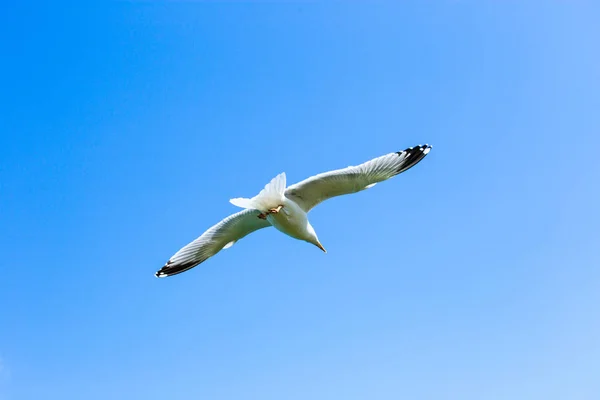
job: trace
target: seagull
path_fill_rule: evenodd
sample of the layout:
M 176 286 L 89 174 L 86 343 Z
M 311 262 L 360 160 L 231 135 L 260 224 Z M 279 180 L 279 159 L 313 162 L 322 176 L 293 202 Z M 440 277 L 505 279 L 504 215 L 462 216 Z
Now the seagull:
M 156 277 L 163 278 L 184 272 L 202 263 L 222 250 L 230 247 L 239 240 L 255 231 L 272 226 L 291 237 L 308 242 L 326 252 L 308 218 L 307 214 L 318 204 L 332 197 L 359 192 L 406 171 L 421 161 L 431 151 L 431 146 L 426 144 L 408 148 L 402 151 L 390 153 L 358 165 L 318 174 L 286 188 L 286 173 L 281 173 L 271 180 L 258 195 L 251 198 L 236 198 L 229 201 L 234 205 L 245 209 L 229 216 L 210 228 L 194 241 L 188 244 L 175 253 L 161 269 L 155 273 Z

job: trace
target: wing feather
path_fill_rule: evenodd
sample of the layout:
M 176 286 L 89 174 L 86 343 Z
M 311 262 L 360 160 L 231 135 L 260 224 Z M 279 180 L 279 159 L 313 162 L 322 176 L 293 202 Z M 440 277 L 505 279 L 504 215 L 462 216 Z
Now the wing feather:
M 260 211 L 251 209 L 247 209 L 231 215 L 210 228 L 195 240 L 182 248 L 169 259 L 169 260 L 155 275 L 160 278 L 175 275 L 190 269 L 205 261 L 216 254 L 224 248 L 227 248 L 240 239 L 253 232 L 271 225 L 267 220 L 258 218 Z
M 428 145 L 419 145 L 405 150 L 385 155 L 356 166 L 352 166 L 342 169 L 322 173 L 295 184 L 287 188 L 285 196 L 296 202 L 306 213 L 321 202 L 333 197 L 357 192 L 372 187 L 377 183 L 386 180 L 411 168 L 423 159 L 432 147 Z

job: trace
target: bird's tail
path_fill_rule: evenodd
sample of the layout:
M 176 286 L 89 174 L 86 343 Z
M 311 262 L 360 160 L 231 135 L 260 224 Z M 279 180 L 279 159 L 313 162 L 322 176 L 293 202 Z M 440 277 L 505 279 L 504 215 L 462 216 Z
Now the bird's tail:
M 254 209 L 266 212 L 271 208 L 275 208 L 282 204 L 286 187 L 286 177 L 285 173 L 281 173 L 271 180 L 258 195 L 250 199 L 246 198 L 234 198 L 229 201 L 234 205 L 243 208 L 250 209 Z

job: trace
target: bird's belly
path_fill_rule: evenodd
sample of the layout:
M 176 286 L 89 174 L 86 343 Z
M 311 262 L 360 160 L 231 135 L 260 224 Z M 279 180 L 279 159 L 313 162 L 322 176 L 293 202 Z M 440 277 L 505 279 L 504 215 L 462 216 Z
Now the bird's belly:
M 268 221 L 278 230 L 294 238 L 303 240 L 307 221 L 306 216 L 302 213 L 298 212 L 291 207 L 284 205 L 280 212 L 273 214 L 269 214 L 267 217 Z

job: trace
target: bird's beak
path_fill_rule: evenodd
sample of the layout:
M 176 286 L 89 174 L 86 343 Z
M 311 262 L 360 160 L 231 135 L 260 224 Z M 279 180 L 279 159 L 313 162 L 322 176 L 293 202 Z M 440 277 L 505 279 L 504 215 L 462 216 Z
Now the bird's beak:
M 324 252 L 327 253 L 326 249 L 322 246 L 320 242 L 316 242 L 318 243 L 314 244 Z

